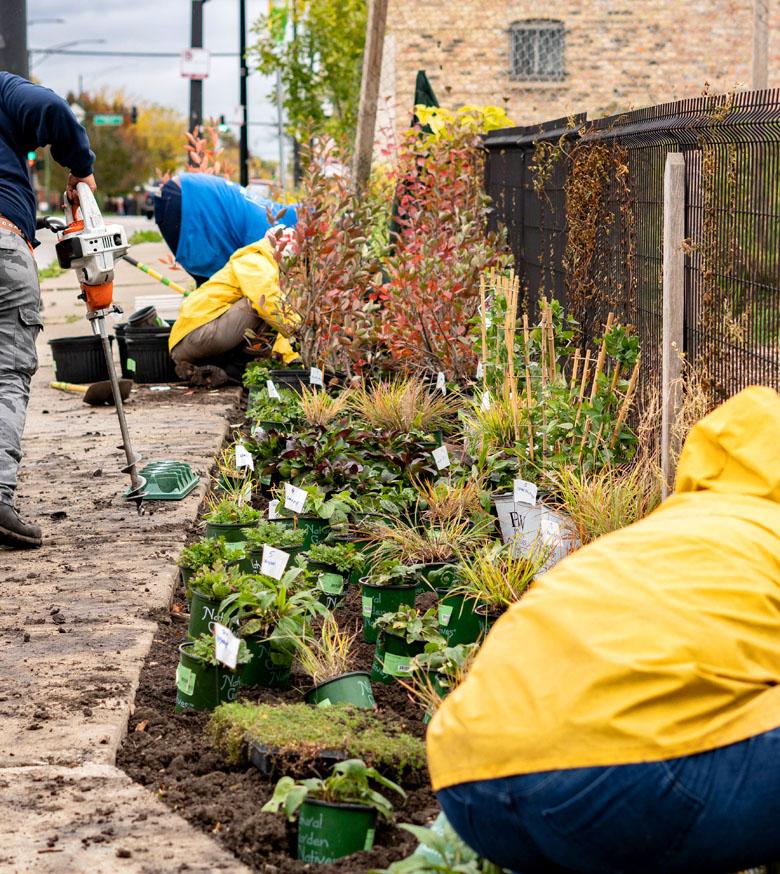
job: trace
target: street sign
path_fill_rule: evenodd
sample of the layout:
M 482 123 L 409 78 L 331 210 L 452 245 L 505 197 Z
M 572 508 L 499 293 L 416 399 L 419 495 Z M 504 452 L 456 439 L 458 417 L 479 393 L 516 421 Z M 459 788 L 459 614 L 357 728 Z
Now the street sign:
M 124 120 L 122 114 L 97 114 L 93 116 L 93 123 L 97 126 L 121 126 Z
M 181 51 L 180 71 L 182 77 L 191 79 L 202 80 L 208 77 L 210 69 L 210 54 L 208 50 L 201 48 L 188 48 Z

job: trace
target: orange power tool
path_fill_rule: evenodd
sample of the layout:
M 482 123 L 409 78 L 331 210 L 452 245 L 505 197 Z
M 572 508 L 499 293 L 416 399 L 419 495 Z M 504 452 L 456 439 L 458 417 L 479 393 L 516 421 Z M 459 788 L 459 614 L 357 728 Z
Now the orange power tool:
M 75 206 L 64 196 L 66 226 L 57 232 L 56 252 L 60 266 L 65 269 L 72 268 L 76 271 L 87 308 L 87 318 L 92 324 L 93 332 L 101 338 L 120 427 L 127 464 L 122 470 L 130 475 L 131 487 L 126 499 L 136 501 L 139 513 L 143 513 L 142 504 L 146 482 L 138 471 L 139 458 L 133 450 L 107 331 L 106 318 L 110 313 L 122 313 L 121 309 L 113 303 L 114 262 L 125 255 L 129 248 L 124 228 L 118 224 L 105 224 L 92 191 L 85 183 L 79 183 L 76 188 L 79 204 Z

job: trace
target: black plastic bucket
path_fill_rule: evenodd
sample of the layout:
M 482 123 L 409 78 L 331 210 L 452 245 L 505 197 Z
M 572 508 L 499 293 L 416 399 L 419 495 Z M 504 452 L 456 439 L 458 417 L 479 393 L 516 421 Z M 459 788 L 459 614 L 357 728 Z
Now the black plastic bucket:
M 128 325 L 125 329 L 125 336 L 127 351 L 127 368 L 135 382 L 145 384 L 174 382 L 179 381 L 175 371 L 175 366 L 168 350 L 168 343 L 170 328 L 152 327 L 133 328 Z
M 55 376 L 58 381 L 76 383 L 90 383 L 107 380 L 109 376 L 100 337 L 93 335 L 63 338 L 48 340 L 54 361 Z M 109 337 L 111 343 L 115 338 Z

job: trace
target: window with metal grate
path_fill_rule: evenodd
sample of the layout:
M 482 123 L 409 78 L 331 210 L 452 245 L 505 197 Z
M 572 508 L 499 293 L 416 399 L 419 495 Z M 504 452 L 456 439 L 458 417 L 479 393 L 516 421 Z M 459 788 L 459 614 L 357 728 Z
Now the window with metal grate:
M 565 77 L 564 53 L 565 41 L 565 32 L 563 22 L 555 20 L 539 20 L 516 21 L 509 27 L 509 44 L 510 78 L 517 81 L 562 81 Z

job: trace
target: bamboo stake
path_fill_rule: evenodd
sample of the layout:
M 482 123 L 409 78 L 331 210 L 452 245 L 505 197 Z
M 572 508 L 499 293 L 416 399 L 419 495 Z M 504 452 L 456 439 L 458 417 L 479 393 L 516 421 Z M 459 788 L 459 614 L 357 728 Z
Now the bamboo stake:
M 580 418 L 585 390 L 589 374 L 590 359 L 591 353 L 590 349 L 587 349 L 584 361 L 580 386 L 579 390 L 577 412 L 575 420 L 575 427 L 578 423 Z
M 552 307 L 548 306 L 546 310 L 548 329 L 549 357 L 551 380 L 553 383 L 556 378 L 556 365 L 555 342 L 554 328 L 552 314 Z
M 577 378 L 579 369 L 580 359 L 580 350 L 578 347 L 575 351 L 573 366 L 572 376 L 570 384 L 570 389 L 576 389 L 577 385 Z
M 614 320 L 614 313 L 610 312 L 608 317 L 596 367 L 594 375 L 590 398 L 591 404 L 594 400 L 596 395 L 598 383 L 598 378 L 602 371 L 606 357 L 606 339 Z
M 540 331 L 540 360 L 541 382 L 541 389 L 544 389 L 547 379 L 547 353 L 546 330 L 546 300 L 542 297 L 541 301 L 542 311 L 541 309 Z
M 621 407 L 615 427 L 608 447 L 613 448 L 618 438 L 620 431 L 629 411 L 637 385 L 640 370 L 641 356 L 638 358 L 632 373 L 623 403 Z
M 534 457 L 534 445 L 532 415 L 532 396 L 530 372 L 529 338 L 528 317 L 526 313 L 523 313 L 523 320 L 524 352 L 525 370 L 525 376 L 526 392 L 528 409 L 527 414 L 529 438 L 529 451 L 530 459 L 533 463 Z

